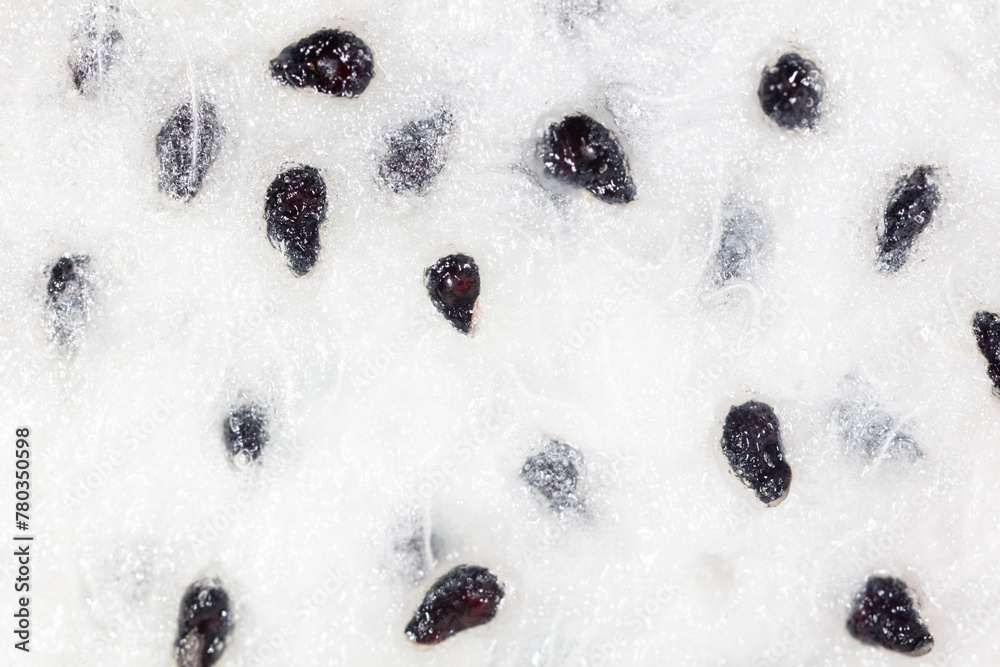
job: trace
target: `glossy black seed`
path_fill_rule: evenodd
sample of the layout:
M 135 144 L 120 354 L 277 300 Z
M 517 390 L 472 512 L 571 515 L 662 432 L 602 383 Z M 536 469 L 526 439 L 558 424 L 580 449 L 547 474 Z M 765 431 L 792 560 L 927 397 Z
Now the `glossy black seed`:
M 757 259 L 762 253 L 768 236 L 764 223 L 753 211 L 745 209 L 734 210 L 723 220 L 719 246 L 715 254 L 715 260 L 718 270 L 715 281 L 716 285 L 723 286 L 734 280 L 746 280 L 751 278 Z
M 636 190 L 625 155 L 617 140 L 606 127 L 586 115 L 577 115 L 564 118 L 547 129 L 539 145 L 539 151 L 543 164 L 544 173 L 558 181 L 574 187 L 585 188 L 605 203 L 622 204 L 632 201 L 636 195 Z
M 772 408 L 766 404 L 754 401 L 732 407 L 725 420 L 721 445 L 733 471 L 745 485 L 754 491 L 759 500 L 770 506 L 775 506 L 787 496 L 792 478 L 791 467 L 785 462 L 778 418 Z
M 89 317 L 89 311 L 92 299 L 93 287 L 88 277 L 90 259 L 83 255 L 67 255 L 60 258 L 50 269 L 47 287 L 47 302 L 52 314 L 52 327 L 55 340 L 62 345 L 70 345 L 75 341 Z
M 326 29 L 317 32 L 284 49 L 277 57 L 270 61 L 270 71 L 277 82 L 295 87 L 311 87 L 322 93 L 343 97 L 357 97 L 368 87 L 374 72 L 374 61 L 372 52 L 363 41 L 350 32 Z
M 1000 394 L 1000 315 L 986 311 L 981 311 L 976 314 L 973 324 L 973 329 L 979 350 L 987 361 L 987 373 L 995 388 L 995 392 Z
M 480 280 L 478 267 L 472 257 L 462 254 L 453 254 L 439 260 L 425 271 L 425 282 L 432 302 L 438 310 L 456 329 L 466 334 L 470 332 L 475 305 L 480 292 Z
M 455 568 L 435 582 L 426 594 L 422 603 L 405 629 L 406 634 L 410 640 L 420 644 L 431 645 L 439 643 L 459 632 L 488 622 L 494 618 L 504 594 L 503 588 L 495 576 L 483 567 L 463 565 Z
M 176 643 L 178 663 L 180 667 L 210 667 L 218 660 L 225 648 L 227 639 L 233 625 L 229 604 L 229 597 L 218 580 L 204 580 L 191 585 L 185 593 L 181 602 Z
M 521 478 L 530 489 L 544 497 L 553 511 L 558 512 L 573 508 L 577 508 L 582 504 L 577 494 L 577 486 L 579 478 L 578 464 L 582 463 L 582 456 L 579 451 L 567 444 L 551 440 L 542 451 L 528 458 L 521 469 Z
M 249 460 L 254 461 L 259 458 L 269 439 L 267 411 L 261 406 L 256 404 L 246 404 L 233 408 L 223 425 L 223 434 L 227 449 L 232 456 L 245 456 Z
M 775 65 L 765 68 L 758 89 L 758 98 L 763 111 L 778 125 L 785 129 L 813 128 L 819 119 L 822 109 L 822 101 L 825 83 L 821 73 L 814 63 L 795 53 L 787 53 L 780 57 Z
M 118 26 L 119 18 L 119 10 L 116 6 L 100 7 L 95 5 L 89 10 L 80 29 L 73 37 L 69 63 L 74 85 L 81 94 L 85 94 L 100 84 L 120 59 L 124 50 L 124 38 Z
M 878 238 L 878 269 L 883 273 L 896 273 L 905 263 L 909 253 L 919 234 L 931 223 L 933 215 L 941 200 L 936 170 L 929 166 L 923 165 L 916 168 L 911 174 L 899 178 L 887 200 L 884 215 L 884 226 Z
M 851 450 L 869 462 L 876 463 L 893 460 L 904 460 L 912 463 L 922 456 L 922 452 L 912 437 L 902 431 L 896 419 L 884 410 L 873 397 L 869 386 L 858 378 L 849 376 L 848 383 L 849 397 L 837 405 L 835 412 L 835 419 L 842 438 Z
M 202 99 L 196 106 L 186 102 L 176 107 L 156 137 L 156 152 L 159 162 L 159 189 L 170 197 L 183 200 L 189 200 L 198 194 L 209 169 L 219 154 L 226 131 L 219 119 L 215 105 Z
M 446 111 L 431 117 L 409 122 L 386 138 L 387 151 L 378 164 L 379 183 L 398 193 L 411 192 L 418 194 L 424 193 L 445 165 L 444 143 L 451 126 L 451 116 Z
M 297 166 L 283 172 L 276 177 L 267 189 L 264 215 L 267 225 L 267 232 L 270 242 L 284 254 L 291 270 L 299 277 L 311 270 L 317 261 L 320 250 L 319 226 L 325 220 L 327 209 L 326 185 L 318 170 L 309 166 Z
M 870 577 L 854 599 L 847 622 L 847 629 L 851 636 L 866 644 L 877 646 L 915 657 L 928 653 L 933 647 L 933 638 L 915 608 L 913 599 L 904 583 L 898 579 L 887 577 Z

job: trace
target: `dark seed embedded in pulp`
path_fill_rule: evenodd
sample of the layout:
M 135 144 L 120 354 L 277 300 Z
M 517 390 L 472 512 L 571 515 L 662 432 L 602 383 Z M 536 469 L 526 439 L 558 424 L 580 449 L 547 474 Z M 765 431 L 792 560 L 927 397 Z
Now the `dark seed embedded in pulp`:
M 439 643 L 459 632 L 488 622 L 494 618 L 504 594 L 503 588 L 495 576 L 483 567 L 464 565 L 455 568 L 436 581 L 427 592 L 422 603 L 405 629 L 406 634 L 410 640 L 420 644 L 431 645 Z
M 159 163 L 159 189 L 170 197 L 183 200 L 189 200 L 198 194 L 209 169 L 218 156 L 226 131 L 219 119 L 215 105 L 202 99 L 197 105 L 186 102 L 176 107 L 156 137 L 156 152 Z
M 821 73 L 814 63 L 795 53 L 787 53 L 780 57 L 775 65 L 765 68 L 758 89 L 758 99 L 765 114 L 781 127 L 789 130 L 814 127 L 820 117 L 825 83 Z
M 918 167 L 911 173 L 898 179 L 892 191 L 888 197 L 884 213 L 884 226 L 878 238 L 878 269 L 884 273 L 895 273 L 904 265 L 912 247 L 923 230 L 930 224 L 941 199 L 936 170 L 932 167 L 924 165 Z
M 847 622 L 847 629 L 850 635 L 861 642 L 916 657 L 928 653 L 933 647 L 933 638 L 919 616 L 907 587 L 901 580 L 888 577 L 871 577 L 857 594 L 853 602 Z
M 409 122 L 386 138 L 387 149 L 378 166 L 379 180 L 382 185 L 398 193 L 411 192 L 418 194 L 424 193 L 445 166 L 444 143 L 451 126 L 451 116 L 445 112 L 431 117 Z
M 246 404 L 234 408 L 224 422 L 223 433 L 227 449 L 232 456 L 246 456 L 250 460 L 257 460 L 260 456 L 269 439 L 267 414 L 264 408 L 256 404 Z
M 74 86 L 82 94 L 86 94 L 100 83 L 116 65 L 124 49 L 124 38 L 118 26 L 119 10 L 114 5 L 102 7 L 96 5 L 90 8 L 80 29 L 74 36 L 69 61 Z
M 290 269 L 299 277 L 311 270 L 317 261 L 321 247 L 320 242 L 319 227 L 326 217 L 327 207 L 326 185 L 318 170 L 309 166 L 298 166 L 280 173 L 269 186 L 266 194 L 265 211 L 268 238 L 275 247 L 279 248 L 286 258 Z
M 579 476 L 577 464 L 583 461 L 579 451 L 569 445 L 556 441 L 550 441 L 542 451 L 528 458 L 521 469 L 521 478 L 528 487 L 545 498 L 553 511 L 559 512 L 579 506 L 581 502 L 576 493 Z
M 761 402 L 751 401 L 731 408 L 725 420 L 721 445 L 733 472 L 755 493 L 759 500 L 770 506 L 778 505 L 787 495 L 792 477 L 791 467 L 785 462 L 778 418 L 772 408 Z
M 372 51 L 363 41 L 350 32 L 326 29 L 317 32 L 285 48 L 277 57 L 270 61 L 270 70 L 274 78 L 282 84 L 300 88 L 311 87 L 322 93 L 343 97 L 357 97 L 368 87 L 374 72 L 374 61 Z
M 453 254 L 439 260 L 425 271 L 425 282 L 432 302 L 445 319 L 461 332 L 468 334 L 471 328 L 475 305 L 480 292 L 480 282 L 479 269 L 472 257 L 462 254 Z
M 742 209 L 733 210 L 723 221 L 719 244 L 715 257 L 718 272 L 714 281 L 717 286 L 723 286 L 734 280 L 746 280 L 751 277 L 757 258 L 761 255 L 768 236 L 764 223 L 752 210 Z
M 51 267 L 47 284 L 47 302 L 51 311 L 53 332 L 56 342 L 62 345 L 69 345 L 74 342 L 88 320 L 92 297 L 93 287 L 88 277 L 90 259 L 84 255 L 64 255 Z
M 229 596 L 217 580 L 204 580 L 191 585 L 184 594 L 180 607 L 178 636 L 176 642 L 178 663 L 179 667 L 210 667 L 218 660 L 225 648 L 227 639 L 233 625 L 229 603 Z
M 539 148 L 545 174 L 560 182 L 576 187 L 585 188 L 605 203 L 624 204 L 633 200 L 636 195 L 636 190 L 625 155 L 619 143 L 607 128 L 588 116 L 582 114 L 564 118 L 561 122 L 551 125 L 542 137 Z
M 987 361 L 987 373 L 995 388 L 996 393 L 1000 393 L 1000 315 L 986 311 L 981 311 L 976 314 L 973 324 L 973 331 L 980 351 Z

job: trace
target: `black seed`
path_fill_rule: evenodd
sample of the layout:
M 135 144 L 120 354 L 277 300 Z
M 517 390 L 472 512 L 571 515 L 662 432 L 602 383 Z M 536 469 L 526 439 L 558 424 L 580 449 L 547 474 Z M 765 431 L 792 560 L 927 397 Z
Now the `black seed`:
M 410 122 L 386 138 L 387 151 L 378 166 L 379 178 L 382 185 L 400 193 L 409 191 L 422 195 L 445 166 L 444 143 L 451 126 L 451 116 L 445 111 L 432 117 Z
M 778 419 L 771 407 L 763 403 L 752 401 L 732 407 L 725 420 L 721 445 L 733 471 L 757 496 L 761 501 L 770 506 L 778 505 L 788 494 L 792 476 L 791 467 L 785 462 Z
M 225 648 L 225 643 L 233 625 L 229 605 L 229 597 L 218 580 L 204 580 L 191 585 L 183 596 L 180 608 L 178 636 L 176 642 L 178 663 L 180 667 L 209 667 L 218 660 Z
M 527 486 L 544 497 L 553 511 L 557 512 L 580 507 L 581 502 L 576 493 L 579 476 L 577 464 L 582 462 L 582 456 L 579 451 L 569 445 L 556 441 L 550 441 L 542 451 L 529 457 L 521 469 L 521 477 Z
M 254 461 L 258 459 L 269 440 L 267 411 L 261 406 L 256 404 L 246 404 L 233 408 L 223 426 L 223 434 L 228 451 L 233 456 L 246 456 L 249 460 Z
M 319 227 L 326 217 L 327 205 L 326 185 L 318 170 L 309 166 L 298 166 L 280 173 L 269 186 L 266 195 L 264 216 L 267 223 L 267 231 L 270 242 L 284 254 L 292 271 L 299 277 L 311 270 L 318 259 L 320 248 Z
M 69 63 L 74 85 L 81 94 L 85 94 L 100 84 L 120 59 L 124 49 L 124 38 L 118 27 L 119 9 L 113 5 L 101 9 L 95 5 L 89 11 L 80 30 L 74 35 Z
M 898 579 L 886 577 L 871 577 L 855 597 L 847 623 L 847 629 L 851 636 L 866 644 L 877 646 L 916 657 L 928 653 L 933 647 L 933 638 L 921 620 L 905 584 Z
M 472 257 L 462 254 L 453 254 L 439 260 L 425 271 L 425 280 L 432 303 L 455 328 L 464 333 L 468 334 L 471 328 L 474 309 L 480 290 L 480 280 L 478 267 Z
M 350 32 L 326 29 L 317 32 L 284 49 L 270 64 L 270 71 L 277 82 L 295 87 L 311 87 L 322 93 L 343 97 L 357 97 L 368 87 L 374 72 L 374 61 L 372 52 L 363 41 Z
M 215 105 L 202 99 L 197 105 L 197 118 L 195 118 L 192 104 L 187 102 L 176 107 L 158 134 L 156 140 L 156 151 L 160 166 L 159 189 L 170 197 L 188 201 L 199 193 L 208 170 L 218 156 L 226 131 L 219 121 Z
M 878 238 L 878 269 L 883 273 L 894 273 L 904 266 L 911 248 L 919 235 L 932 221 L 933 215 L 941 200 L 936 170 L 929 166 L 923 165 L 916 168 L 911 174 L 899 178 L 887 200 L 884 216 L 884 227 Z
M 431 645 L 442 642 L 460 631 L 486 623 L 493 619 L 505 592 L 494 575 L 483 567 L 463 565 L 455 568 L 439 579 L 431 586 L 419 608 L 407 626 L 405 632 L 410 640 L 420 644 Z
M 89 311 L 92 299 L 93 287 L 88 277 L 89 257 L 82 255 L 67 255 L 60 258 L 50 269 L 47 287 L 47 301 L 52 314 L 52 326 L 55 339 L 60 345 L 70 345 L 75 341 L 89 318 Z
M 718 273 L 715 281 L 718 286 L 722 286 L 734 280 L 746 280 L 751 277 L 757 257 L 762 253 L 767 237 L 767 231 L 761 219 L 752 211 L 744 209 L 734 211 L 724 219 L 718 248 L 715 255 L 715 261 L 718 267 Z
M 996 393 L 1000 394 L 1000 315 L 985 311 L 981 311 L 976 314 L 973 324 L 973 329 L 979 350 L 988 362 L 987 371 L 990 379 L 994 385 Z
M 821 73 L 814 63 L 795 53 L 787 53 L 779 58 L 776 64 L 764 70 L 758 90 L 759 102 L 766 115 L 782 128 L 787 129 L 813 128 L 820 117 L 825 83 Z
M 843 439 L 848 446 L 866 460 L 872 462 L 891 460 L 906 460 L 912 463 L 923 455 L 916 443 L 910 436 L 900 430 L 896 420 L 877 403 L 866 383 L 855 377 L 848 377 L 850 396 L 838 405 L 835 412 L 835 418 Z
M 632 201 L 636 195 L 636 189 L 629 171 L 627 160 L 617 140 L 606 127 L 586 115 L 578 115 L 565 118 L 547 129 L 538 147 L 546 175 L 571 186 L 585 188 L 605 203 L 622 204 Z

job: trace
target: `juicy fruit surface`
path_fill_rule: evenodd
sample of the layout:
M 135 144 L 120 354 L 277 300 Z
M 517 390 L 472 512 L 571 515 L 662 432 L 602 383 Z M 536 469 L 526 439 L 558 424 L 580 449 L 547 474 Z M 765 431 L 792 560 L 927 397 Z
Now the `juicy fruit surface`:
M 360 39 L 351 33 L 337 30 L 321 30 L 285 48 L 270 64 L 271 73 L 276 80 L 283 84 L 300 88 L 309 87 L 323 93 L 341 97 L 357 97 L 368 87 L 374 72 L 374 59 L 371 49 Z
M 530 489 L 544 497 L 553 511 L 559 512 L 580 506 L 580 501 L 576 492 L 579 479 L 579 472 L 576 464 L 582 461 L 582 457 L 578 451 L 565 443 L 550 441 L 543 450 L 529 457 L 521 469 L 521 478 Z
M 976 314 L 973 324 L 973 330 L 978 347 L 987 362 L 987 373 L 994 386 L 996 392 L 1000 395 L 1000 315 L 986 311 L 981 311 Z
M 909 658 L 856 642 L 843 627 L 852 597 L 871 572 L 898 572 L 927 592 L 936 647 L 922 662 L 955 667 L 995 667 L 1000 515 L 1000 412 L 972 327 L 975 312 L 1000 312 L 996 172 L 1000 135 L 994 9 L 988 2 L 777 2 L 769 12 L 756 3 L 615 1 L 563 28 L 554 0 L 513 0 L 504 3 L 135 1 L 138 15 L 121 33 L 142 52 L 113 66 L 114 85 L 80 96 L 66 63 L 84 1 L 2 2 L 0 150 L 0 397 L 11 428 L 32 429 L 32 517 L 44 547 L 32 561 L 32 654 L 0 645 L 0 665 L 127 667 L 171 664 L 180 594 L 208 570 L 223 576 L 240 623 L 217 666 L 455 665 L 777 665 L 896 667 Z M 564 109 L 593 109 L 626 149 L 641 196 L 626 206 L 606 206 L 587 192 L 553 198 L 524 167 L 539 119 Z M 282 47 L 333 21 L 370 41 L 379 63 L 374 85 L 352 101 L 280 86 L 267 68 Z M 777 409 L 797 492 L 773 511 L 731 476 L 718 441 L 724 411 L 748 395 L 767 397 Z M 297 281 L 266 237 L 263 211 L 266 188 L 288 161 L 313 165 L 327 179 L 329 206 L 318 270 Z M 215 102 L 230 132 L 196 199 L 184 206 L 157 191 L 154 139 L 169 111 L 197 93 Z M 502 574 L 508 592 L 495 621 L 430 648 L 414 645 L 403 632 L 429 584 L 458 563 L 481 563 Z M 903 272 L 886 279 L 874 267 L 876 227 L 900 165 L 947 165 L 947 213 L 922 234 Z M 455 118 L 444 169 L 423 197 L 397 196 L 376 180 L 384 134 L 427 110 L 447 107 Z M 828 101 L 817 132 L 783 132 L 761 112 L 756 94 L 762 68 L 791 47 L 822 55 Z M 865 466 L 831 417 L 850 372 L 868 379 L 877 405 L 924 453 L 910 465 Z M 518 476 L 541 434 L 554 434 L 583 451 L 588 522 L 560 521 Z M 477 259 L 484 284 L 473 340 L 451 329 L 429 302 L 421 272 L 440 257 L 461 250 Z M 703 297 L 729 201 L 746 202 L 770 229 L 766 258 L 714 300 Z M 47 285 L 50 267 L 65 254 L 91 256 L 95 296 L 85 334 L 72 351 L 53 343 Z M 242 392 L 264 398 L 281 423 L 259 465 L 237 473 L 225 454 L 221 422 Z M 415 513 L 443 544 L 421 585 L 397 574 L 395 517 Z M 0 559 L 0 578 L 10 587 L 10 556 Z
M 722 439 L 722 449 L 733 471 L 747 487 L 753 490 L 761 502 L 772 506 L 779 503 L 787 496 L 792 478 L 791 468 L 785 460 L 778 419 L 770 405 L 759 402 L 751 401 L 731 408 L 725 420 Z
M 439 643 L 461 631 L 487 623 L 495 617 L 504 594 L 503 588 L 494 575 L 483 567 L 462 565 L 451 570 L 432 585 L 425 596 L 423 601 L 406 628 L 406 635 L 415 643 L 431 645 Z
M 214 580 L 193 583 L 185 593 L 181 602 L 177 637 L 178 663 L 179 667 L 209 667 L 218 661 L 226 646 L 226 641 L 233 627 L 228 595 L 219 582 Z
M 188 201 L 199 193 L 209 169 L 217 158 L 225 133 L 214 104 L 206 100 L 200 100 L 196 105 L 186 102 L 175 108 L 156 136 L 155 147 L 159 165 L 159 189 L 172 198 Z
M 450 324 L 463 333 L 470 333 L 476 301 L 479 297 L 481 286 L 478 267 L 472 257 L 462 254 L 453 254 L 439 260 L 425 271 L 425 281 L 430 299 L 434 305 Z
M 853 603 L 847 623 L 848 632 L 861 642 L 912 656 L 919 656 L 930 652 L 934 644 L 933 638 L 921 619 L 914 605 L 914 601 L 903 581 L 888 577 L 871 577 L 858 593 Z
M 820 118 L 825 84 L 822 74 L 813 62 L 795 53 L 788 53 L 781 56 L 775 64 L 765 69 L 758 90 L 758 98 L 764 113 L 783 129 L 790 130 L 807 128 L 813 129 Z
M 893 273 L 902 268 L 916 239 L 932 221 L 934 214 L 941 200 L 936 170 L 929 166 L 923 165 L 918 167 L 911 174 L 899 178 L 887 199 L 883 221 L 883 227 L 878 238 L 878 267 L 884 273 Z
M 270 185 L 266 193 L 264 217 L 267 223 L 267 235 L 272 244 L 279 248 L 286 258 L 290 269 L 298 276 L 303 276 L 311 270 L 318 259 L 320 251 L 319 226 L 325 220 L 327 209 L 327 195 L 325 182 L 317 169 L 309 166 L 299 166 L 287 170 L 278 175 Z
M 617 140 L 606 127 L 586 115 L 574 115 L 550 126 L 546 131 L 539 145 L 545 175 L 571 186 L 587 189 L 602 201 L 612 204 L 624 204 L 632 201 L 636 195 L 636 190 L 625 155 Z
M 452 123 L 450 114 L 442 112 L 431 117 L 409 122 L 386 138 L 387 151 L 379 163 L 378 172 L 380 183 L 397 193 L 408 192 L 419 194 L 424 193 L 445 166 L 444 144 Z

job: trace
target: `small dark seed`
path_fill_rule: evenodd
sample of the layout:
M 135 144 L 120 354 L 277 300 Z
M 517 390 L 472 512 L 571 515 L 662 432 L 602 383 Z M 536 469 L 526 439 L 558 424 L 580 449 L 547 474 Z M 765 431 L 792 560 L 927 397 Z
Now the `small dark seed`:
M 372 51 L 363 41 L 350 32 L 326 29 L 317 32 L 286 48 L 270 62 L 270 70 L 274 78 L 282 84 L 300 88 L 311 87 L 322 93 L 343 97 L 357 97 L 369 86 L 374 72 L 374 61 Z
M 915 608 L 913 599 L 903 581 L 888 577 L 871 577 L 857 594 L 853 602 L 847 622 L 847 629 L 850 635 L 861 642 L 916 657 L 930 652 L 933 647 L 933 638 Z
M 257 461 L 269 440 L 267 411 L 261 406 L 256 404 L 246 404 L 233 408 L 223 426 L 224 439 L 229 453 L 234 457 L 245 456 L 251 461 Z
M 183 667 L 210 667 L 218 660 L 225 648 L 225 643 L 233 625 L 229 604 L 229 597 L 218 580 L 204 580 L 191 585 L 185 593 L 181 602 L 176 643 L 178 666 Z
M 544 134 L 538 148 L 542 161 L 545 174 L 559 182 L 575 187 L 585 188 L 602 201 L 613 204 L 624 204 L 632 201 L 636 195 L 636 190 L 625 155 L 618 141 L 607 128 L 585 114 L 565 117 L 561 122 L 551 125 Z
M 86 94 L 100 83 L 116 65 L 124 50 L 124 38 L 118 26 L 119 10 L 116 6 L 99 7 L 95 5 L 88 12 L 81 28 L 74 36 L 68 64 L 72 74 L 74 87 L 82 94 Z
M 426 594 L 422 603 L 405 629 L 406 634 L 410 640 L 420 644 L 431 645 L 439 643 L 459 632 L 489 622 L 495 617 L 504 594 L 503 588 L 495 576 L 483 567 L 463 565 L 455 568 L 436 581 Z
M 931 222 L 941 200 L 936 169 L 922 164 L 907 176 L 900 177 L 888 197 L 884 214 L 884 226 L 878 238 L 878 269 L 883 273 L 894 273 L 904 266 L 911 248 L 920 234 Z
M 445 166 L 444 143 L 451 126 L 451 116 L 446 111 L 431 117 L 409 122 L 386 138 L 387 151 L 379 163 L 378 170 L 380 183 L 398 193 L 409 192 L 422 195 Z
M 189 200 L 198 194 L 209 169 L 219 154 L 226 131 L 219 120 L 215 105 L 202 99 L 196 106 L 187 102 L 176 107 L 156 137 L 156 152 L 160 166 L 159 189 L 170 197 L 183 200 Z M 196 107 L 197 118 L 193 115 Z
M 432 302 L 445 319 L 461 332 L 466 334 L 470 332 L 475 305 L 480 292 L 480 280 L 478 267 L 472 257 L 462 254 L 453 254 L 439 260 L 425 271 L 425 282 Z
M 973 329 L 979 350 L 987 361 L 987 373 L 994 386 L 996 393 L 1000 394 L 1000 315 L 986 311 L 981 311 L 976 314 L 973 324 Z
M 754 491 L 759 500 L 770 506 L 778 505 L 788 494 L 792 476 L 791 467 L 785 462 L 778 418 L 772 408 L 764 403 L 751 401 L 742 405 L 732 407 L 725 420 L 721 445 L 733 471 L 745 485 Z
M 327 209 L 326 185 L 318 170 L 309 166 L 298 166 L 280 173 L 269 186 L 266 195 L 264 216 L 267 223 L 267 232 L 270 242 L 284 254 L 291 270 L 298 276 L 304 275 L 312 269 L 318 259 L 321 247 L 320 243 L 319 226 L 325 220 Z
M 92 299 L 93 287 L 88 277 L 90 259 L 84 255 L 64 255 L 50 268 L 47 286 L 47 300 L 52 316 L 52 328 L 56 342 L 62 345 L 71 345 L 77 338 L 89 318 L 90 307 Z
M 758 89 L 759 102 L 766 115 L 782 128 L 790 130 L 805 128 L 813 129 L 819 119 L 822 109 L 822 101 L 825 83 L 821 73 L 814 63 L 795 53 L 787 53 L 780 57 L 775 65 L 765 68 Z
M 715 255 L 715 260 L 718 270 L 715 281 L 716 285 L 721 287 L 735 280 L 746 280 L 751 277 L 758 257 L 762 254 L 768 235 L 763 221 L 753 211 L 746 209 L 739 209 L 731 212 L 723 221 L 719 245 Z
M 544 497 L 553 511 L 558 513 L 573 508 L 577 508 L 582 504 L 576 493 L 579 476 L 577 464 L 582 462 L 582 456 L 579 451 L 569 445 L 556 441 L 549 441 L 544 449 L 528 458 L 521 470 L 521 478 L 530 489 Z

